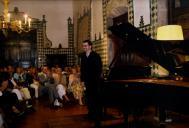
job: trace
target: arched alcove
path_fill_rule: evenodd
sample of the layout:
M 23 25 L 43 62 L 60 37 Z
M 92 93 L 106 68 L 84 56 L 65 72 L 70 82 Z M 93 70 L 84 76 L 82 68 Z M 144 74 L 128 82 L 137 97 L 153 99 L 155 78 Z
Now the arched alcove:
M 106 23 L 107 29 L 114 24 L 118 24 L 122 22 L 128 22 L 128 4 L 127 0 L 112 0 L 110 1 L 109 1 L 106 7 L 106 18 L 107 22 Z M 108 55 L 109 64 L 111 62 L 117 50 L 116 43 L 116 42 L 120 41 L 115 39 L 113 40 L 109 38 L 107 38 L 108 52 L 109 50 Z M 109 33 L 106 34 L 109 36 Z

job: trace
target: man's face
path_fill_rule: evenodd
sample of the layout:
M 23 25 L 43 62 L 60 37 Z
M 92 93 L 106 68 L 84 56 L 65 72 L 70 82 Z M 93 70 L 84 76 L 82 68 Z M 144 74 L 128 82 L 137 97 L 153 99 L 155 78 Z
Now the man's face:
M 0 90 L 3 91 L 8 87 L 8 80 L 6 80 L 2 82 L 1 85 Z
M 86 52 L 91 50 L 91 46 L 86 42 L 87 43 L 83 43 L 83 50 Z
M 47 66 L 43 67 L 43 71 L 42 69 L 43 73 L 47 74 L 48 70 L 48 68 L 46 67 Z

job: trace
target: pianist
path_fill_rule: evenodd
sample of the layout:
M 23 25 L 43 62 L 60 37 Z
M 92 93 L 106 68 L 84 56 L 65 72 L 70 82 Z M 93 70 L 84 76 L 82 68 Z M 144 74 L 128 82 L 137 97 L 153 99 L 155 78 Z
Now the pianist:
M 84 52 L 81 56 L 81 81 L 84 82 L 84 83 L 86 87 L 86 96 L 88 111 L 88 117 L 95 121 L 95 127 L 100 127 L 100 121 L 102 110 L 100 99 L 101 99 L 100 95 L 100 83 L 102 71 L 102 64 L 100 56 L 95 52 L 92 49 L 92 45 L 91 41 L 87 40 L 83 42 L 83 48 Z

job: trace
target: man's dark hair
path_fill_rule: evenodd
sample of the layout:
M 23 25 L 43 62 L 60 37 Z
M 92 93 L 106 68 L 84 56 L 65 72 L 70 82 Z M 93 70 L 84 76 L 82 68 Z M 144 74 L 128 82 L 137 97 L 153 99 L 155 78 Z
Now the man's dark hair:
M 2 83 L 2 82 L 8 80 L 9 78 L 9 74 L 6 72 L 0 72 L 0 88 Z
M 92 42 L 89 40 L 84 40 L 83 43 L 87 43 L 91 46 L 92 46 Z

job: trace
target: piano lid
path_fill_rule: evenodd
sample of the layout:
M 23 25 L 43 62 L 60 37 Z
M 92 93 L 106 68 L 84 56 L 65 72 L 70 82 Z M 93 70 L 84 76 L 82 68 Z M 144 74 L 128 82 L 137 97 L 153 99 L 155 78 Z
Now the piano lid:
M 122 66 L 122 67 L 130 65 L 134 65 L 135 62 L 128 59 L 132 55 L 131 53 L 137 54 L 139 57 L 144 58 L 148 58 L 152 61 L 156 62 L 157 63 L 169 71 L 169 74 L 173 74 L 172 75 L 176 73 L 182 75 L 189 75 L 189 46 L 189 42 L 185 40 L 186 41 L 173 41 L 175 42 L 167 41 L 161 41 L 155 40 L 151 38 L 135 27 L 129 23 L 119 23 L 121 24 L 114 25 L 110 27 L 109 28 L 112 34 L 110 37 L 115 36 L 121 40 L 123 41 L 116 42 L 119 46 L 118 50 L 117 50 L 113 60 L 111 64 L 110 65 L 110 70 L 114 68 Z M 126 58 L 126 59 L 128 61 L 122 60 Z

